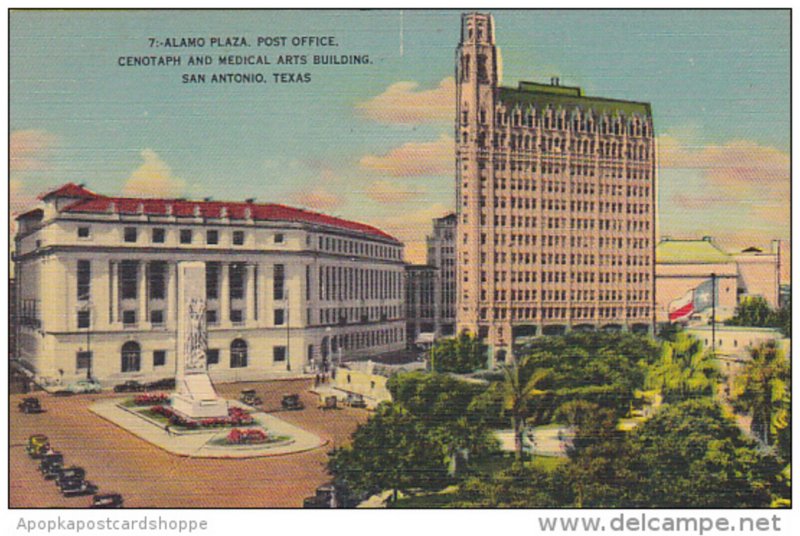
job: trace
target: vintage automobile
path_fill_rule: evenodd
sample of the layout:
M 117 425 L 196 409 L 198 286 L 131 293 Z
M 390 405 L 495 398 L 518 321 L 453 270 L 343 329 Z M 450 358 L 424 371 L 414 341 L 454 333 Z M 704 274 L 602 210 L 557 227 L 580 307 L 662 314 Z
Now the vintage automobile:
M 346 405 L 353 408 L 366 408 L 367 406 L 363 396 L 357 393 L 348 393 L 345 402 Z
M 123 508 L 123 499 L 122 495 L 115 493 L 107 493 L 105 494 L 98 494 L 94 495 L 90 508 Z
M 129 380 L 121 384 L 115 386 L 113 390 L 117 393 L 142 392 L 146 390 L 146 385 L 143 384 L 135 380 Z
M 326 396 L 320 397 L 319 407 L 324 410 L 337 409 L 338 405 L 338 401 L 336 395 Z
M 41 406 L 39 399 L 35 397 L 25 397 L 18 405 L 18 407 L 21 412 L 27 414 L 34 414 L 43 413 L 45 410 Z
M 90 482 L 81 478 L 74 478 L 76 479 L 66 480 L 61 484 L 61 492 L 63 496 L 68 497 L 73 496 L 95 494 L 99 488 Z
M 282 409 L 287 410 L 301 410 L 305 407 L 301 400 L 299 394 L 286 394 L 282 396 L 281 405 Z
M 48 436 L 41 434 L 37 434 L 29 437 L 26 446 L 26 450 L 31 458 L 38 459 L 42 457 L 50 448 Z
M 257 395 L 254 389 L 241 390 L 240 394 L 239 401 L 245 404 L 252 406 L 258 406 L 263 404 L 263 400 Z
M 176 388 L 176 381 L 174 377 L 165 378 L 152 382 L 145 384 L 145 390 L 170 390 Z
M 56 472 L 62 468 L 64 459 L 62 453 L 58 452 L 53 452 L 43 455 L 40 461 L 39 470 L 47 479 L 52 479 L 56 477 Z
M 71 394 L 100 393 L 102 390 L 102 386 L 96 380 L 80 380 L 69 385 L 63 390 Z
M 318 487 L 316 491 L 316 495 L 305 498 L 303 502 L 303 508 L 314 508 L 318 509 L 335 508 L 337 507 L 336 498 L 336 492 L 333 485 L 328 484 Z
M 85 476 L 85 470 L 81 467 L 76 466 L 72 466 L 67 468 L 62 468 L 56 471 L 55 480 L 56 485 L 59 489 L 62 487 L 63 483 L 69 480 L 79 479 L 83 479 Z

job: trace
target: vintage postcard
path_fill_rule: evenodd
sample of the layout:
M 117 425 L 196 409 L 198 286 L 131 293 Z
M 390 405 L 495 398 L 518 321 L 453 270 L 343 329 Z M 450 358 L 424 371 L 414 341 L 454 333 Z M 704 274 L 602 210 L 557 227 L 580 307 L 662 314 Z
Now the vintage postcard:
M 791 508 L 790 10 L 428 10 L 19 10 L 9 11 L 9 508 L 366 508 L 695 509 L 706 517 L 712 509 Z M 779 530 L 777 516 L 757 513 L 747 518 L 713 518 L 713 530 Z M 682 530 L 675 518 L 615 518 L 625 530 Z

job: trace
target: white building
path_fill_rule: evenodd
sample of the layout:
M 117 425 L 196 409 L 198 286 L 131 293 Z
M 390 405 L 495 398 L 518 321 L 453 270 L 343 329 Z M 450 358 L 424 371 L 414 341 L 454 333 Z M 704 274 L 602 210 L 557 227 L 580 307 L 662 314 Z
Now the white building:
M 104 383 L 118 383 L 129 379 L 146 380 L 173 376 L 175 371 L 176 298 L 176 263 L 184 260 L 205 261 L 209 337 L 208 361 L 213 380 L 256 379 L 303 372 L 340 358 L 371 355 L 405 348 L 402 243 L 375 227 L 281 205 L 234 202 L 123 198 L 102 196 L 72 183 L 41 196 L 40 206 L 19 216 L 14 262 L 18 284 L 19 357 L 39 377 L 64 383 L 90 375 Z

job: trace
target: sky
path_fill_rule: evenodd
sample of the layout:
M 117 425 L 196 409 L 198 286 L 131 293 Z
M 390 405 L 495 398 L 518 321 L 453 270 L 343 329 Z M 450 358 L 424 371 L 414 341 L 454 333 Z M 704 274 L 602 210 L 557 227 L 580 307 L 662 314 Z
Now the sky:
M 408 262 L 425 262 L 424 240 L 432 219 L 446 214 L 455 207 L 453 130 L 454 108 L 454 57 L 460 29 L 460 10 L 348 11 L 13 11 L 10 20 L 10 206 L 12 214 L 32 204 L 38 194 L 70 180 L 107 195 L 186 197 L 287 203 L 375 225 L 405 242 Z M 790 20 L 788 10 L 691 11 L 493 10 L 504 85 L 515 86 L 519 80 L 547 81 L 557 75 L 563 85 L 580 85 L 588 95 L 651 102 L 658 145 L 658 235 L 689 238 L 710 235 L 730 251 L 790 236 Z M 189 55 L 232 55 L 268 55 L 271 66 L 188 66 Z M 263 73 L 267 83 L 182 83 L 182 74 Z M 257 47 L 259 36 L 267 43 L 280 36 L 333 36 L 337 47 Z M 181 55 L 181 66 L 120 67 L 120 57 Z M 368 65 L 312 65 L 313 55 L 369 56 Z M 205 37 L 203 48 L 165 48 L 166 41 L 186 37 Z M 250 47 L 211 46 L 211 38 L 244 36 Z M 310 74 L 310 82 L 274 83 L 273 73 Z M 307 65 L 276 65 L 280 55 L 307 54 Z

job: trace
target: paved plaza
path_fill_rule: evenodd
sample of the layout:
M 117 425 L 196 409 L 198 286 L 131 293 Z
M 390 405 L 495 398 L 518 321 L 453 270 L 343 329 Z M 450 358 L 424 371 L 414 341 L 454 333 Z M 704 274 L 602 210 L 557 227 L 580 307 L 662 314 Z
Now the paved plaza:
M 220 395 L 235 400 L 242 389 L 255 389 L 264 402 L 263 409 L 266 413 L 316 436 L 325 444 L 321 447 L 298 453 L 256 458 L 230 459 L 188 457 L 169 453 L 91 412 L 90 405 L 109 400 L 120 400 L 132 395 L 115 395 L 111 393 L 59 397 L 35 392 L 48 412 L 38 415 L 24 415 L 15 409 L 23 395 L 11 394 L 10 443 L 10 490 L 9 503 L 11 507 L 87 507 L 91 497 L 63 498 L 53 482 L 44 480 L 38 471 L 36 461 L 29 458 L 24 450 L 28 435 L 39 433 L 48 435 L 54 448 L 64 454 L 65 464 L 83 466 L 87 472 L 87 479 L 99 486 L 101 492 L 118 492 L 124 496 L 126 507 L 201 507 L 224 508 L 273 507 L 300 507 L 304 498 L 314 494 L 315 488 L 331 480 L 326 469 L 327 451 L 346 443 L 358 424 L 367 420 L 368 412 L 360 409 L 346 408 L 328 411 L 317 408 L 317 397 L 307 391 L 312 382 L 304 380 L 216 385 Z M 303 411 L 281 411 L 280 402 L 282 394 L 299 393 L 306 407 Z

